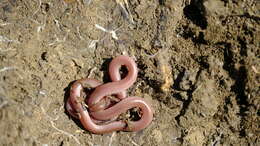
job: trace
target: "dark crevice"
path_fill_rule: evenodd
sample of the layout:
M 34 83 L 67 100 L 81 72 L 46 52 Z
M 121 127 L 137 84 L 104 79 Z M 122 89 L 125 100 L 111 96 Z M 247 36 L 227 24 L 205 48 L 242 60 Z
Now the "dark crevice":
M 185 39 L 189 39 L 189 38 L 196 44 L 208 44 L 208 42 L 209 41 L 205 40 L 205 37 L 204 32 L 199 32 L 198 35 L 190 28 L 187 26 L 181 26 L 183 27 L 178 29 L 180 30 L 177 30 L 177 33 L 182 37 Z
M 64 144 L 63 140 L 59 145 L 59 146 L 63 146 Z
M 231 78 L 235 80 L 235 82 L 233 86 L 231 86 L 231 91 L 233 91 L 236 95 L 236 101 L 240 108 L 239 114 L 241 118 L 241 123 L 240 128 L 241 128 L 240 132 L 240 136 L 244 137 L 246 136 L 245 134 L 244 122 L 247 115 L 246 113 L 248 110 L 249 103 L 247 99 L 248 99 L 246 94 L 245 93 L 246 89 L 247 77 L 247 71 L 245 65 L 244 67 L 244 62 L 242 58 L 239 63 L 240 63 L 241 66 L 237 69 L 236 70 L 235 64 L 237 61 L 235 63 L 234 59 L 234 55 L 232 51 L 231 50 L 231 45 L 230 43 L 226 43 L 222 42 L 218 44 L 224 47 L 224 63 L 223 67 L 229 74 Z M 242 43 L 241 48 L 243 45 Z
M 130 114 L 130 118 L 128 118 L 132 120 L 130 121 L 137 121 L 141 119 L 141 112 L 140 114 L 141 109 L 137 108 L 133 108 L 129 110 Z
M 148 85 L 152 88 L 153 88 L 156 93 L 161 93 L 162 91 L 160 87 L 161 87 L 162 83 L 160 83 L 160 82 L 156 80 L 150 79 L 148 77 L 144 79 L 148 82 Z
M 246 137 L 246 132 L 245 128 L 244 128 L 240 130 L 240 136 L 242 137 Z
M 191 0 L 191 1 L 190 5 L 187 5 L 184 9 L 184 15 L 196 25 L 200 27 L 202 29 L 206 29 L 208 24 L 206 17 L 205 18 L 206 13 L 205 8 L 203 4 L 203 0 Z
M 184 116 L 189 106 L 192 101 L 192 99 L 193 95 L 192 97 L 193 92 L 196 90 L 196 85 L 199 77 L 202 70 L 203 69 L 200 69 L 197 74 L 196 77 L 195 83 L 192 85 L 191 86 L 189 90 L 187 90 L 187 93 L 188 99 L 183 102 L 183 105 L 181 110 L 179 114 L 179 115 L 176 116 L 175 119 L 179 125 L 180 123 L 180 117 Z
M 159 0 L 159 4 L 161 5 L 165 5 L 165 1 L 167 0 Z
M 225 98 L 224 111 L 226 113 L 228 113 L 228 105 L 231 105 L 231 101 L 230 97 L 226 97 L 228 98 Z
M 224 2 L 224 6 L 226 7 L 228 3 L 229 0 L 220 0 Z
M 247 95 L 246 97 L 245 92 L 246 88 L 245 90 L 247 79 L 247 72 L 245 66 L 241 66 L 238 70 L 236 74 L 237 75 L 234 75 L 235 82 L 233 86 L 231 87 L 232 91 L 234 91 L 237 95 L 237 101 L 240 106 L 240 115 L 243 116 L 241 117 L 246 116 L 246 111 L 248 111 L 248 108 L 249 104 L 247 100 Z
M 256 32 L 256 28 L 245 26 L 247 25 L 243 25 L 244 34 L 247 36 L 250 36 L 252 39 L 254 36 L 254 32 Z M 253 43 L 252 41 L 251 43 Z M 259 19 L 259 21 L 260 21 L 260 20 Z
M 194 59 L 199 63 L 199 64 L 202 68 L 207 69 L 209 69 L 209 65 L 210 66 L 207 59 L 207 56 L 198 56 L 200 57 Z
M 47 52 L 43 52 L 41 55 L 41 59 L 47 62 L 48 62 L 47 57 L 48 59 Z
M 160 93 L 162 92 L 160 86 L 161 88 L 161 84 L 163 84 L 157 80 L 152 79 L 146 76 L 145 77 L 145 73 L 144 71 L 148 68 L 146 64 L 145 64 L 141 61 L 137 63 L 138 67 L 140 70 L 139 74 L 138 72 L 138 77 L 142 78 L 142 80 L 146 81 L 150 88 L 151 87 L 156 93 Z
M 233 53 L 230 51 L 231 47 L 231 43 L 220 42 L 216 44 L 224 47 L 224 63 L 223 68 L 227 71 L 228 71 L 229 74 L 232 74 L 232 70 L 231 72 L 230 68 L 234 68 L 233 57 Z
M 240 55 L 243 56 L 247 56 L 247 45 L 245 39 L 244 39 L 240 37 L 238 37 L 238 41 L 241 47 L 240 50 Z
M 204 33 L 203 32 L 199 32 L 199 35 L 194 38 L 193 37 L 193 42 L 196 44 L 207 44 L 207 42 L 204 38 Z
M 188 99 L 187 100 L 183 102 L 183 105 L 181 110 L 179 114 L 179 115 L 176 116 L 175 119 L 179 125 L 180 123 L 180 117 L 184 116 L 192 100 L 192 94 L 195 89 L 192 89 L 187 91 Z
M 173 89 L 177 90 L 181 90 L 180 87 L 180 81 L 181 83 L 183 76 L 184 78 L 185 73 L 185 69 L 179 73 L 175 81 L 174 80 Z
M 182 37 L 185 39 L 188 39 L 193 37 L 194 35 L 195 37 L 195 33 L 191 30 L 192 29 L 187 26 L 182 26 L 181 29 L 180 27 L 178 31 L 177 29 L 177 33 Z
M 248 13 L 246 13 L 242 15 L 232 15 L 229 17 L 236 16 L 241 18 L 245 18 L 253 20 L 259 23 L 260 19 L 260 17 L 258 16 L 251 15 Z
M 109 64 L 112 60 L 112 58 L 106 58 L 102 60 L 106 60 L 102 63 L 101 68 L 100 70 L 103 71 L 104 75 L 103 78 L 103 82 L 106 83 L 111 81 L 110 77 L 109 76 Z
M 179 93 L 171 93 L 172 97 L 173 97 L 177 100 L 182 102 L 186 102 L 185 101 Z
M 46 13 L 50 10 L 50 5 L 47 3 L 42 3 L 40 7 L 41 7 L 42 11 Z

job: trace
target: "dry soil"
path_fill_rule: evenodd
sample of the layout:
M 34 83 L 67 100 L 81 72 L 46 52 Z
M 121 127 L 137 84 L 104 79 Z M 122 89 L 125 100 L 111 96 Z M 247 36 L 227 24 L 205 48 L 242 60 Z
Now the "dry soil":
M 0 145 L 8 146 L 15 145 L 33 146 L 37 145 L 44 146 L 57 145 L 61 146 L 72 145 L 107 146 L 145 146 L 208 145 L 214 146 L 225 145 L 260 145 L 260 92 L 259 88 L 260 78 L 260 4 L 258 0 L 91 0 L 65 0 L 0 0 Z M 122 54 L 130 56 L 136 60 L 139 70 L 138 79 L 132 88 L 128 90 L 128 94 L 143 97 L 150 101 L 155 111 L 153 122 L 150 126 L 139 132 L 115 132 L 110 134 L 96 135 L 85 130 L 65 112 L 64 103 L 71 82 L 84 77 L 92 77 L 104 82 L 109 82 L 109 77 L 107 73 L 108 65 L 112 58 Z

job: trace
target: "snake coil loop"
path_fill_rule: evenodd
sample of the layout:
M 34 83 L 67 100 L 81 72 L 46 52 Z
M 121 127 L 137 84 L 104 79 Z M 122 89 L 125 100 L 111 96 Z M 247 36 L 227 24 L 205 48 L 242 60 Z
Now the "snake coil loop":
M 125 131 L 138 131 L 146 127 L 151 123 L 153 116 L 152 108 L 143 98 L 137 97 L 127 97 L 126 90 L 133 85 L 136 80 L 137 76 L 137 68 L 136 64 L 132 58 L 125 56 L 119 56 L 112 60 L 109 66 L 109 74 L 112 82 L 107 83 L 103 84 L 97 80 L 93 79 L 86 78 L 78 80 L 73 84 L 70 91 L 70 95 L 66 103 L 66 108 L 70 115 L 80 120 L 83 126 L 88 130 L 94 133 L 100 134 L 109 132 L 122 130 Z M 126 112 L 128 110 L 136 107 L 140 108 L 142 115 L 140 120 L 136 121 L 130 121 L 116 120 L 119 115 Z M 127 76 L 121 80 L 120 70 L 121 66 L 126 66 L 128 71 Z M 108 95 L 116 95 L 116 98 L 120 100 L 114 105 Z M 86 87 L 90 87 L 95 90 L 89 95 L 83 91 Z M 85 100 L 84 96 L 88 97 Z

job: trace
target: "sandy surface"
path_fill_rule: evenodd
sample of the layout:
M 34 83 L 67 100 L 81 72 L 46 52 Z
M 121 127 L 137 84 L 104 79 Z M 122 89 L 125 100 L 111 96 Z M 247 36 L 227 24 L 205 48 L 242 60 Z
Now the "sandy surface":
M 71 0 L 67 0 L 68 4 L 61 0 L 0 0 L 0 145 L 38 145 L 42 146 L 53 145 L 65 146 L 69 145 L 110 146 L 151 146 L 160 145 L 164 146 L 187 145 L 260 145 L 260 92 L 259 94 L 260 72 L 260 4 L 255 0 L 180 0 L 133 0 L 129 1 L 119 0 L 87 0 L 75 2 Z M 107 72 L 108 65 L 112 58 L 124 54 L 135 58 L 139 69 L 138 80 L 130 90 L 128 94 L 143 97 L 150 100 L 155 111 L 153 123 L 141 132 L 117 132 L 101 135 L 94 135 L 83 129 L 65 113 L 64 100 L 71 82 L 88 76 L 107 83 L 109 79 Z

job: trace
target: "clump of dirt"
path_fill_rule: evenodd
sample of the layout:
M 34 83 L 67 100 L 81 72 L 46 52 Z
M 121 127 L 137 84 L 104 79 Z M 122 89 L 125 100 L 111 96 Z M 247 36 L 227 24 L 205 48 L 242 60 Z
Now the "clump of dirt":
M 250 0 L 239 1 L 215 0 L 158 0 L 140 1 L 115 0 L 111 1 L 91 0 L 75 1 L 71 0 L 63 1 L 38 0 L 33 1 L 3 0 L 0 4 L 0 124 L 1 133 L 0 145 L 129 145 L 260 145 L 259 129 L 260 117 L 259 85 L 260 81 L 260 48 L 260 25 L 259 2 Z M 152 124 L 144 130 L 137 132 L 115 132 L 110 134 L 96 135 L 84 130 L 77 121 L 73 121 L 66 113 L 64 107 L 64 101 L 69 86 L 72 81 L 86 77 L 91 77 L 107 83 L 109 79 L 107 71 L 108 65 L 112 58 L 122 54 L 135 58 L 139 69 L 138 79 L 134 86 L 128 91 L 130 95 L 143 97 L 150 101 L 155 111 Z

